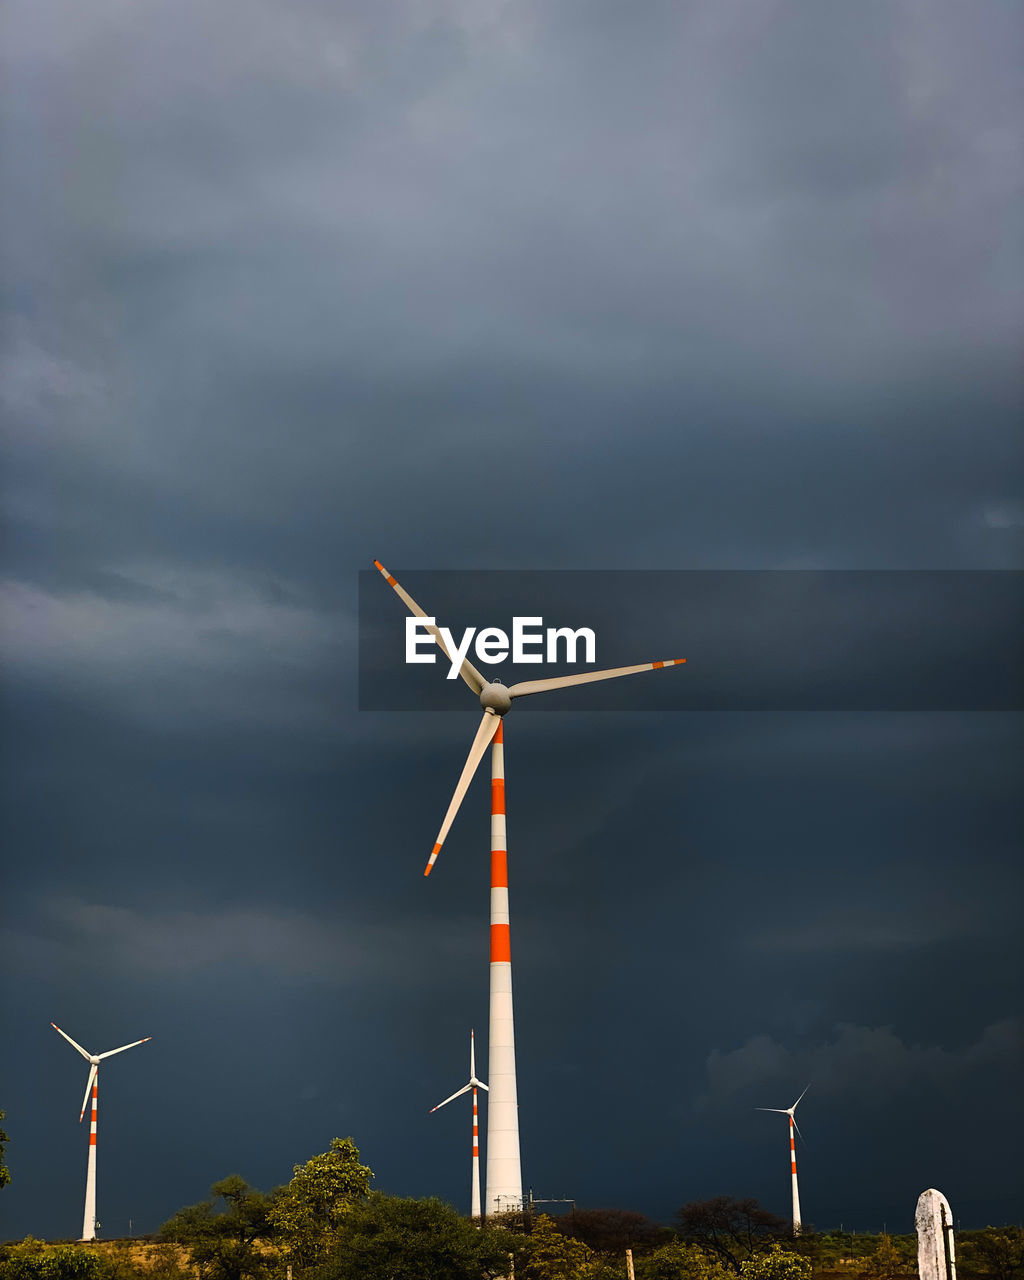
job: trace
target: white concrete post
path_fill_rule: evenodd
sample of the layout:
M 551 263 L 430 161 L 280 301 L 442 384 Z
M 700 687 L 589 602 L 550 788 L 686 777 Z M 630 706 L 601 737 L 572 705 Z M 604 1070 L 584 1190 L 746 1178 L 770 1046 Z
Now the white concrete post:
M 915 1217 L 915 1223 L 918 1239 L 918 1264 L 920 1280 L 956 1280 L 952 1213 L 948 1202 L 941 1192 L 929 1188 L 919 1196 Z

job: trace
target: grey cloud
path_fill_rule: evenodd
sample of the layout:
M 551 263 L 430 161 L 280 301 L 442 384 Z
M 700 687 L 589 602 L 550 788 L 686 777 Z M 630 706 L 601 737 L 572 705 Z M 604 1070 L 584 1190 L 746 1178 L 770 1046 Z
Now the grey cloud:
M 789 1106 L 809 1079 L 817 1096 L 869 1098 L 880 1104 L 907 1087 L 955 1084 L 977 1088 L 981 1072 L 994 1067 L 1011 1069 L 1020 1064 L 1024 1038 L 1020 1019 L 1008 1018 L 985 1027 L 975 1041 L 958 1048 L 906 1042 L 890 1028 L 836 1024 L 832 1041 L 796 1050 L 788 1049 L 768 1035 L 756 1035 L 734 1051 L 713 1050 L 706 1061 L 708 1092 L 700 1099 L 700 1106 L 716 1105 L 757 1089 L 767 1105 Z
M 428 934 L 428 926 L 424 922 L 386 925 L 361 922 L 342 907 L 329 914 L 270 906 L 191 910 L 143 909 L 68 898 L 43 900 L 33 920 L 1 931 L 9 970 L 55 976 L 70 967 L 86 966 L 106 978 L 129 973 L 175 979 L 204 974 L 213 979 L 226 970 L 305 979 L 357 988 L 379 983 L 404 985 L 424 980 L 422 969 L 408 964 L 408 955 L 414 944 L 413 933 Z M 445 949 L 447 962 L 466 960 L 457 941 Z
M 220 717 L 235 723 L 274 724 L 328 717 L 320 696 L 310 688 L 311 681 L 334 664 L 341 646 L 353 643 L 354 621 L 339 611 L 325 612 L 286 584 L 271 579 L 153 564 L 126 566 L 116 573 L 91 571 L 87 586 L 55 588 L 14 580 L 0 582 L 0 602 L 6 622 L 4 648 L 9 670 L 20 678 L 47 682 L 52 686 L 90 687 L 94 696 L 131 704 L 133 715 L 152 721 Z

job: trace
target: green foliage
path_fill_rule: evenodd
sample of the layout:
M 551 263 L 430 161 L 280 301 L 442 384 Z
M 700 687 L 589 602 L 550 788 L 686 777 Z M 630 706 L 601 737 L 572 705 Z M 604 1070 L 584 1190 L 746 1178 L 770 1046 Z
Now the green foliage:
M 1024 1280 L 1024 1229 L 1017 1225 L 960 1233 L 955 1240 L 957 1270 L 959 1275 L 976 1280 Z
M 194 1280 L 194 1272 L 183 1264 L 177 1246 L 151 1244 L 140 1249 L 136 1242 L 120 1241 L 92 1244 L 83 1242 L 52 1245 L 29 1236 L 19 1243 L 0 1247 L 0 1280 Z
M 587 1244 L 563 1233 L 550 1216 L 541 1214 L 534 1219 L 525 1262 L 516 1269 L 517 1280 L 576 1280 L 596 1280 L 600 1273 L 601 1259 Z
M 742 1280 L 811 1280 L 812 1268 L 811 1259 L 788 1250 L 783 1250 L 777 1242 L 772 1241 L 765 1250 L 749 1257 L 741 1264 L 740 1273 Z
M 301 1267 L 314 1266 L 327 1257 L 337 1246 L 346 1216 L 353 1206 L 367 1197 L 372 1171 L 359 1162 L 359 1151 L 351 1138 L 334 1138 L 328 1151 L 314 1157 L 304 1165 L 294 1165 L 292 1181 L 276 1192 L 269 1213 L 269 1219 L 290 1259 Z
M 315 1280 L 482 1280 L 508 1274 L 510 1253 L 522 1255 L 523 1238 L 495 1228 L 479 1229 L 449 1206 L 436 1199 L 407 1199 L 375 1193 L 360 1201 L 353 1201 L 335 1226 L 336 1236 L 331 1254 L 314 1273 Z
M 5 1163 L 5 1150 L 6 1144 L 10 1139 L 0 1123 L 0 1188 L 6 1186 L 11 1180 L 10 1172 Z M 6 1111 L 0 1108 L 0 1122 L 6 1118 Z
M 720 1262 L 718 1258 L 708 1253 L 697 1245 L 677 1240 L 663 1245 L 647 1255 L 636 1260 L 635 1269 L 637 1280 L 732 1280 L 734 1273 Z
M 738 1274 L 743 1262 L 768 1246 L 771 1241 L 790 1237 L 791 1228 L 788 1222 L 764 1209 L 756 1200 L 721 1196 L 707 1200 L 689 1203 L 678 1210 L 677 1221 L 682 1238 L 699 1245 Z
M 182 1209 L 161 1227 L 159 1235 L 162 1240 L 180 1243 L 188 1248 L 191 1263 L 196 1267 L 202 1280 L 262 1280 L 268 1273 L 270 1261 L 261 1245 L 273 1235 L 273 1229 L 267 1217 L 272 1198 L 252 1188 L 240 1176 L 232 1175 L 211 1186 L 211 1199 Z M 223 1209 L 218 1209 L 217 1200 L 223 1201 Z
M 109 1280 L 110 1268 L 105 1258 L 96 1251 L 70 1244 L 50 1246 L 29 1236 L 20 1243 L 4 1247 L 0 1252 L 0 1279 L 5 1280 Z
M 861 1265 L 857 1274 L 867 1280 L 895 1280 L 916 1274 L 917 1267 L 916 1244 L 910 1246 L 908 1241 L 894 1241 L 891 1236 L 884 1234 L 879 1237 L 875 1250 Z
M 595 1251 L 621 1257 L 627 1248 L 632 1249 L 635 1256 L 648 1252 L 669 1238 L 672 1234 L 644 1214 L 633 1211 L 612 1209 L 580 1209 L 552 1220 L 558 1230 L 583 1242 Z

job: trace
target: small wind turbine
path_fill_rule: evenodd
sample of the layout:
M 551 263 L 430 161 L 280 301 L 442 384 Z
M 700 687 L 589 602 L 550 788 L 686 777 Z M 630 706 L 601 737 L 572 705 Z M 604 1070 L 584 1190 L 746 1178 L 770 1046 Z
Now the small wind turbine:
M 470 1074 L 469 1082 L 449 1097 L 430 1110 L 430 1115 L 468 1091 L 472 1090 L 473 1132 L 472 1145 L 472 1172 L 471 1215 L 473 1219 L 479 1221 L 481 1212 L 481 1198 L 479 1152 L 478 1095 L 478 1087 L 488 1091 L 488 1086 L 476 1078 L 475 1070 L 475 1033 L 471 1029 Z
M 91 1093 L 92 1102 L 91 1111 L 90 1137 L 82 1241 L 96 1239 L 96 1160 L 98 1092 L 98 1066 L 101 1061 L 125 1050 L 148 1041 L 151 1036 L 98 1055 L 91 1055 L 52 1021 L 51 1025 L 66 1040 L 91 1064 L 80 1117 L 81 1122 Z
M 458 674 L 478 698 L 483 713 L 465 764 L 423 874 L 429 875 L 479 764 L 490 745 L 491 751 L 491 819 L 490 986 L 488 1062 L 489 1083 L 486 1195 L 488 1214 L 502 1213 L 523 1205 L 519 1133 L 511 968 L 503 728 L 503 719 L 518 697 L 679 665 L 687 660 L 675 659 L 523 682 L 507 687 L 500 681 L 487 681 L 468 659 L 463 659 Z M 413 616 L 429 617 L 379 561 L 373 563 Z M 452 660 L 437 625 L 423 623 L 447 658 Z
M 798 1186 L 795 1147 L 795 1133 L 801 1133 L 795 1119 L 795 1110 L 810 1086 L 809 1084 L 791 1107 L 787 1109 L 763 1108 L 755 1108 L 762 1111 L 768 1111 L 787 1115 L 789 1119 L 790 1152 L 791 1168 L 793 1235 L 799 1235 L 802 1228 Z

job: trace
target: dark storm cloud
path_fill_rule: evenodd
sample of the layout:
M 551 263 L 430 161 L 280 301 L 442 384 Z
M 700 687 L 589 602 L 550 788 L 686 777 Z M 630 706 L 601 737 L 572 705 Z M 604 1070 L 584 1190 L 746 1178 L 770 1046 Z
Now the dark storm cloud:
M 389 1190 L 464 1196 L 462 1148 L 425 1117 L 485 1012 L 486 787 L 473 790 L 430 884 L 419 873 L 473 728 L 458 717 L 356 711 L 356 573 L 379 555 L 401 579 L 406 568 L 1019 568 L 1024 518 L 1020 455 L 1019 16 L 998 3 L 761 4 L 274 3 L 31 3 L 11 8 L 0 47 L 5 127 L 1 219 L 7 550 L 2 596 L 10 671 L 5 758 L 10 1027 L 23 1047 L 3 1099 L 19 1143 L 11 1229 L 61 1233 L 76 1221 L 78 1152 L 55 1119 L 50 1017 L 78 1014 L 82 1040 L 154 1032 L 153 1055 L 117 1078 L 133 1125 L 101 1185 L 149 1228 L 235 1167 L 264 1186 L 350 1130 Z M 1005 1055 L 989 1054 L 1019 996 L 1019 954 L 1005 906 L 1018 892 L 1020 725 L 1005 715 L 518 715 L 508 739 L 524 1149 L 537 1186 L 671 1214 L 683 1200 L 728 1190 L 776 1201 L 786 1187 L 723 1104 L 695 1114 L 714 1061 L 775 1063 L 777 1087 L 815 1063 L 841 1080 L 857 1046 L 927 1084 L 931 1061 L 956 1062 L 942 1084 L 979 1095 L 978 1175 L 933 1143 L 926 1104 L 880 1105 L 907 1157 L 876 1181 L 860 1112 L 836 1103 L 817 1140 L 847 1160 L 820 1161 L 805 1194 L 813 1217 L 859 1215 L 871 1227 L 938 1177 L 968 1221 L 1009 1214 Z M 665 1119 L 622 1088 L 645 1052 L 676 1089 Z M 184 1139 L 168 1132 L 151 1100 L 179 1091 L 195 1109 Z M 166 1176 L 142 1191 L 131 1173 L 135 1140 L 158 1153 Z
M 815 1092 L 826 1097 L 865 1098 L 876 1103 L 898 1089 L 959 1082 L 976 1070 L 996 1063 L 1009 1073 L 1019 1071 L 1022 1064 L 1022 1029 L 1019 1019 L 1007 1019 L 985 1028 L 978 1042 L 955 1049 L 934 1045 L 906 1044 L 888 1028 L 871 1028 L 840 1024 L 831 1040 L 797 1056 L 768 1036 L 755 1036 L 739 1048 L 724 1053 L 716 1049 L 708 1057 L 707 1070 L 711 1094 L 699 1100 L 702 1106 L 740 1092 L 750 1096 L 754 1089 L 783 1092 L 802 1077 L 815 1082 Z
M 462 518 L 438 514 L 433 555 L 502 554 L 503 529 L 515 523 L 521 555 L 538 556 L 556 526 L 571 556 L 609 556 L 618 529 L 649 551 L 701 560 L 710 530 L 725 557 L 846 559 L 870 537 L 875 561 L 932 562 L 937 550 L 962 562 L 1005 564 L 1020 493 L 1011 473 L 1016 309 L 1007 203 L 1020 176 L 1011 123 L 1019 88 L 1001 10 L 967 26 L 954 7 L 926 15 L 913 6 L 780 6 L 742 16 L 699 6 L 657 6 L 644 14 L 445 5 L 385 26 L 373 9 L 323 10 L 160 8 L 142 14 L 64 15 L 55 37 L 43 7 L 16 15 L 19 200 L 8 209 L 17 278 L 47 304 L 16 313 L 28 365 L 106 388 L 99 439 L 66 402 L 46 425 L 64 460 L 26 444 L 26 479 L 40 505 L 57 471 L 62 510 L 43 513 L 115 553 L 92 515 L 99 501 L 151 551 L 166 538 L 188 550 L 185 511 L 233 557 L 266 550 L 282 522 L 322 578 L 331 560 L 313 545 L 386 526 L 399 546 L 412 537 L 427 475 L 440 463 Z M 848 527 L 872 494 L 878 516 L 851 541 Z M 965 420 L 982 416 L 986 449 L 966 449 Z M 750 540 L 766 523 L 775 530 L 769 546 Z M 730 473 L 710 496 L 702 476 Z

